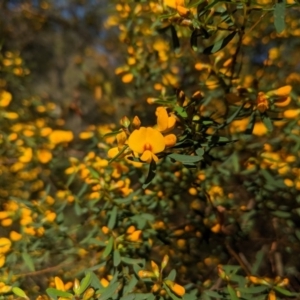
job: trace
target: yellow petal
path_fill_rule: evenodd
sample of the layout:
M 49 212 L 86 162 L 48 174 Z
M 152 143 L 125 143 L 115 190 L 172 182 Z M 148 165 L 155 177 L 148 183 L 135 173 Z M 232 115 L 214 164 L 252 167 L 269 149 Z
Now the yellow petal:
M 268 130 L 264 123 L 262 122 L 256 122 L 253 129 L 253 134 L 257 136 L 261 136 L 265 135 L 268 131 Z
M 10 103 L 12 99 L 12 95 L 8 92 L 6 91 L 1 91 L 0 94 L 0 107 L 7 107 Z
M 168 128 L 169 117 L 167 111 L 164 107 L 159 107 L 156 109 L 156 113 L 157 119 L 158 129 L 163 132 L 164 131 Z
M 64 283 L 63 282 L 60 278 L 56 276 L 54 279 L 55 283 L 55 285 L 56 289 L 61 291 L 65 291 Z
M 0 255 L 0 269 L 5 263 L 5 261 L 6 259 L 4 255 Z
M 0 238 L 0 254 L 4 254 L 8 252 L 10 249 L 12 243 L 11 242 L 8 238 Z
M 283 97 L 279 98 L 274 101 L 274 105 L 277 107 L 284 107 L 290 104 L 291 100 L 291 97 L 289 96 L 287 97 Z
M 51 132 L 49 136 L 49 139 L 51 143 L 56 145 L 57 144 L 67 142 L 71 142 L 73 139 L 73 133 L 70 131 L 59 130 L 55 130 Z
M 175 145 L 177 140 L 177 138 L 174 134 L 170 134 L 168 135 L 167 135 L 163 138 L 165 139 L 165 143 L 166 147 L 171 147 Z
M 115 157 L 119 152 L 119 151 L 118 147 L 113 147 L 115 148 L 111 148 L 108 152 L 108 157 L 111 158 Z
M 40 149 L 39 151 L 38 149 L 37 156 L 38 154 L 38 159 L 41 163 L 45 164 L 49 162 L 52 158 L 52 153 L 48 150 L 44 149 Z
M 25 148 L 22 155 L 19 157 L 19 161 L 23 163 L 27 163 L 31 161 L 33 155 L 32 150 L 32 148 Z
M 300 112 L 300 109 L 292 109 L 284 111 L 285 112 L 283 114 L 285 118 L 292 119 L 297 118 Z
M 148 150 L 146 150 L 146 152 L 145 150 L 140 158 L 142 161 L 149 163 L 152 161 L 152 152 Z
M 273 91 L 273 94 L 277 96 L 288 96 L 290 93 L 292 89 L 293 88 L 289 85 L 286 85 L 286 86 L 279 88 L 278 89 Z

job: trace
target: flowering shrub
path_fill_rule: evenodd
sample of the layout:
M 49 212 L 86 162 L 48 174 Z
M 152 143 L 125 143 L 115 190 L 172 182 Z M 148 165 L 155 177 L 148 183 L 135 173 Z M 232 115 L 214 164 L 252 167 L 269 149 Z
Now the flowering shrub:
M 101 52 L 93 43 L 70 60 L 80 75 L 70 103 L 40 88 L 35 90 L 31 78 L 38 79 L 38 70 L 31 55 L 31 48 L 12 43 L 14 34 L 24 34 L 3 19 L 5 42 L 0 58 L 0 225 L 0 299 L 102 299 L 140 300 L 149 299 L 296 299 L 299 295 L 299 262 L 297 258 L 300 236 L 299 225 L 299 130 L 300 122 L 298 66 L 296 62 L 299 31 L 298 3 L 292 1 L 273 3 L 261 0 L 247 3 L 211 1 L 124 1 L 112 0 L 103 24 L 108 35 L 118 41 L 118 50 L 108 41 L 114 62 L 110 62 L 108 53 L 105 66 L 96 51 Z M 102 14 L 87 0 L 75 5 L 72 14 L 57 15 L 56 4 L 39 1 L 35 4 L 4 5 L 8 17 L 24 25 L 21 29 L 27 32 L 33 29 L 40 41 L 52 31 L 59 35 L 61 25 L 81 31 L 84 25 L 98 31 L 96 19 Z M 78 100 L 88 89 L 89 95 L 86 106 L 95 101 L 99 110 L 87 112 Z M 114 115 L 122 115 L 116 124 L 102 121 L 107 114 L 112 122 Z M 65 73 L 60 82 L 62 88 L 64 80 L 74 83 L 77 79 Z M 106 69 L 113 69 L 117 79 L 109 81 Z M 60 43 L 53 53 L 62 64 Z M 123 112 L 122 103 L 127 103 L 132 109 Z M 110 105 L 101 111 L 101 100 Z M 118 86 L 126 95 L 117 94 Z

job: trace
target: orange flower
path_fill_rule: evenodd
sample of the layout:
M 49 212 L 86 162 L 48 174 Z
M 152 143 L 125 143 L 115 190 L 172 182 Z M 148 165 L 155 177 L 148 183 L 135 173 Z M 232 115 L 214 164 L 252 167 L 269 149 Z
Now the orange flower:
M 262 113 L 263 113 L 267 110 L 269 109 L 269 103 L 267 98 L 263 92 L 259 92 L 257 98 L 257 109 Z
M 156 163 L 158 160 L 157 153 L 164 151 L 166 146 L 165 139 L 161 132 L 157 130 L 150 127 L 142 127 L 139 129 L 133 131 L 128 140 L 128 145 L 132 151 L 137 152 L 135 153 L 141 154 L 140 159 L 143 161 L 150 163 L 153 159 Z
M 156 110 L 156 112 L 158 128 L 159 131 L 164 132 L 172 130 L 175 127 L 176 119 L 175 117 L 171 115 L 170 117 L 168 114 L 166 108 L 162 107 L 158 107 Z

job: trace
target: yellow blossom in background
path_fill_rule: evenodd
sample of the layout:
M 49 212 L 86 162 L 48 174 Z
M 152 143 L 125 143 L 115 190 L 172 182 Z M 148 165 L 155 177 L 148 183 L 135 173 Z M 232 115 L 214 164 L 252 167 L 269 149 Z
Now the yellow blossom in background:
M 52 158 L 52 154 L 49 150 L 45 149 L 39 149 L 37 152 L 37 156 L 39 161 L 44 164 L 48 163 Z
M 94 133 L 92 132 L 82 132 L 79 134 L 79 138 L 85 140 L 85 139 L 89 139 L 94 136 Z
M 62 143 L 67 143 L 72 141 L 74 137 L 73 133 L 71 131 L 59 130 L 53 130 L 48 137 L 51 144 L 55 144 L 54 145 Z
M 291 109 L 284 111 L 283 116 L 288 119 L 294 119 L 298 117 L 300 113 L 300 109 Z
M 15 231 L 11 231 L 10 234 L 10 240 L 14 241 L 18 241 L 21 240 L 22 236 L 21 234 Z
M 257 98 L 257 109 L 262 113 L 263 113 L 267 110 L 269 109 L 269 103 L 267 98 L 263 92 L 259 92 Z
M 33 154 L 32 149 L 33 148 L 23 148 L 22 151 L 23 152 L 21 156 L 19 157 L 19 161 L 22 163 L 27 163 L 31 161 L 32 159 Z
M 7 107 L 10 103 L 12 99 L 12 97 L 11 93 L 10 93 L 6 91 L 0 91 L 0 107 Z
M 157 107 L 156 112 L 158 129 L 159 131 L 164 132 L 172 130 L 175 127 L 176 119 L 173 115 L 169 116 L 167 112 L 166 108 L 162 107 Z
M 133 80 L 134 76 L 132 73 L 128 73 L 122 76 L 122 81 L 125 83 L 129 83 Z
M 157 153 L 162 152 L 165 148 L 165 141 L 163 135 L 159 131 L 154 129 L 150 127 L 142 127 L 139 129 L 133 131 L 128 140 L 128 145 L 131 150 L 141 155 L 140 158 L 143 161 L 150 163 L 153 159 L 156 163 L 158 160 Z
M 4 254 L 8 252 L 10 249 L 12 244 L 10 240 L 7 238 L 3 237 L 1 238 L 0 239 L 0 254 Z
M 263 122 L 259 121 L 260 122 L 255 122 L 254 126 L 253 131 L 252 133 L 257 136 L 261 136 L 265 135 L 268 131 L 268 130 L 266 126 Z
M 5 118 L 9 119 L 14 120 L 19 118 L 19 115 L 17 113 L 13 112 L 5 112 L 4 115 Z
M 0 282 L 0 294 L 2 294 L 7 293 L 11 291 L 12 287 L 7 285 L 3 282 Z

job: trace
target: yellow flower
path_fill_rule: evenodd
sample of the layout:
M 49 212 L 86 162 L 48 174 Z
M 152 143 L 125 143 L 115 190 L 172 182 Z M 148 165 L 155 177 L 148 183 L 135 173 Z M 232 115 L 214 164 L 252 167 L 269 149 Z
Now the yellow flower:
M 19 233 L 15 231 L 11 231 L 10 234 L 10 240 L 15 241 L 19 241 L 22 237 L 23 236 Z
M 164 4 L 169 7 L 176 9 L 180 15 L 184 17 L 187 16 L 190 11 L 189 9 L 185 8 L 185 1 L 183 0 L 164 0 Z
M 23 150 L 23 154 L 19 157 L 19 161 L 22 163 L 27 163 L 31 161 L 32 159 L 33 154 L 32 152 L 32 148 L 24 148 Z
M 176 119 L 174 116 L 169 116 L 167 112 L 166 108 L 162 107 L 158 107 L 156 110 L 156 112 L 158 128 L 159 131 L 164 132 L 172 130 L 175 127 Z
M 257 101 L 257 109 L 262 113 L 263 113 L 267 110 L 269 109 L 269 103 L 267 98 L 263 92 L 259 92 L 258 94 Z
M 0 94 L 0 107 L 7 107 L 10 103 L 12 99 L 12 95 L 8 92 L 6 91 L 1 91 Z
M 8 119 L 14 120 L 18 118 L 19 116 L 17 113 L 13 112 L 5 112 L 4 117 Z
M 41 163 L 45 164 L 49 162 L 52 158 L 52 154 L 49 150 L 43 149 L 39 149 L 37 153 L 38 159 Z
M 253 133 L 253 134 L 257 136 L 261 136 L 265 135 L 268 131 L 268 130 L 264 123 L 260 121 L 254 124 Z
M 284 113 L 283 114 L 285 118 L 292 119 L 297 118 L 300 113 L 300 109 L 291 109 L 284 111 Z
M 83 131 L 85 132 L 82 132 L 79 134 L 79 138 L 85 140 L 85 139 L 89 139 L 93 137 L 94 133 L 93 132 Z
M 12 243 L 11 242 L 8 238 L 3 238 L 5 237 L 1 238 L 0 239 L 0 254 L 4 254 L 8 252 L 10 249 Z
M 3 254 L 0 254 L 0 268 L 5 264 L 6 258 Z
M 55 145 L 60 143 L 71 142 L 73 139 L 73 133 L 70 131 L 59 130 L 55 130 L 51 132 L 49 136 L 49 141 L 53 144 Z
M 142 127 L 139 129 L 133 131 L 128 140 L 128 145 L 132 151 L 137 152 L 135 153 L 141 154 L 140 159 L 148 163 L 152 161 L 152 158 L 156 163 L 158 160 L 157 153 L 164 151 L 166 145 L 164 137 L 159 131 L 150 127 Z
M 7 285 L 3 282 L 0 282 L 0 294 L 3 294 L 9 292 L 12 288 L 12 287 Z

